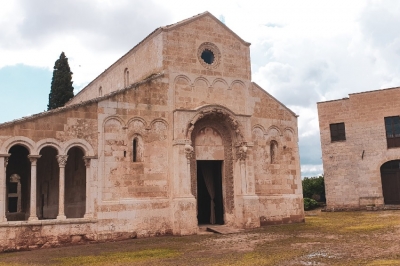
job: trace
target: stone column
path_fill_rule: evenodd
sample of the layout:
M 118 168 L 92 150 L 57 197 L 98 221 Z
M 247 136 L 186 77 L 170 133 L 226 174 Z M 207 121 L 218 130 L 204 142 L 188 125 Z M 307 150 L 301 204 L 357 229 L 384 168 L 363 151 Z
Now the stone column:
M 30 197 L 30 215 L 28 219 L 30 221 L 34 221 L 38 220 L 37 214 L 36 211 L 37 207 L 36 204 L 36 200 L 37 194 L 36 196 L 37 180 L 36 176 L 37 174 L 37 160 L 42 156 L 40 155 L 28 155 L 28 157 L 31 163 L 31 178 Z
M 240 162 L 240 167 L 241 185 L 241 189 L 242 195 L 247 195 L 248 193 L 248 191 L 247 186 L 248 188 L 246 173 L 246 164 L 247 152 L 247 148 L 246 143 L 242 143 L 237 149 L 237 157 Z
M 186 176 L 184 180 L 182 180 L 182 185 L 181 183 L 182 189 L 181 194 L 186 195 L 191 195 L 191 165 L 190 165 L 192 157 L 193 157 L 194 153 L 194 149 L 191 145 L 187 143 L 184 147 L 186 160 L 187 164 L 186 165 Z
M 57 219 L 61 220 L 66 218 L 64 210 L 65 194 L 65 166 L 67 162 L 68 155 L 57 155 L 57 160 L 59 164 L 59 207 Z
M 91 167 L 90 169 L 91 164 L 91 160 L 93 157 L 88 156 L 84 156 L 83 159 L 85 163 L 86 169 L 86 196 L 85 211 L 84 218 L 91 218 L 93 217 L 91 205 L 91 196 L 90 189 L 91 181 L 90 183 L 91 177 Z
M 11 154 L 0 154 L 0 222 L 7 222 L 6 213 L 7 208 L 6 204 L 7 200 L 6 199 L 7 195 L 6 186 L 6 168 L 8 163 L 8 159 L 10 155 Z

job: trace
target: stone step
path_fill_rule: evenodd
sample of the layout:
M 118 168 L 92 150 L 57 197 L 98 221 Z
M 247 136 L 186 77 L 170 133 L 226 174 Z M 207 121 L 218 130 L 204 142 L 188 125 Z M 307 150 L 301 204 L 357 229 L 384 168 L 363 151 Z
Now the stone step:
M 240 233 L 241 231 L 241 230 L 231 227 L 224 225 L 210 225 L 208 226 L 207 227 L 207 231 L 208 231 L 220 234 L 229 234 Z

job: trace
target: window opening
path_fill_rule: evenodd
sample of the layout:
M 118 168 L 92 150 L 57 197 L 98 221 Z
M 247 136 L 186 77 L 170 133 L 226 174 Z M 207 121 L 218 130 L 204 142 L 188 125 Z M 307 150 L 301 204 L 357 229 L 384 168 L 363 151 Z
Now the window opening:
M 331 140 L 332 142 L 337 141 L 346 140 L 345 131 L 345 125 L 343 122 L 341 123 L 330 124 L 330 128 Z
M 137 162 L 138 157 L 137 155 L 138 139 L 136 138 L 134 138 L 133 143 L 133 162 Z
M 270 144 L 270 162 L 271 164 L 276 163 L 276 159 L 277 153 L 278 143 L 274 140 L 272 140 Z
M 214 62 L 214 58 L 215 58 L 214 54 L 211 50 L 207 49 L 206 49 L 202 52 L 201 57 L 204 61 L 206 63 L 210 65 Z
M 124 87 L 127 87 L 129 84 L 129 71 L 127 67 L 124 72 Z
M 387 142 L 387 147 L 390 148 L 396 147 L 400 147 L 400 116 L 394 116 L 390 117 L 384 117 Z

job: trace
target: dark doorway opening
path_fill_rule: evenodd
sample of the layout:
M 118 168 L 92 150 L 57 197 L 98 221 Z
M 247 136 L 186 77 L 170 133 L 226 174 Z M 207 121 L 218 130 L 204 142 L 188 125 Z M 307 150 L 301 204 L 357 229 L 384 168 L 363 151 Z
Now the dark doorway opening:
M 198 224 L 224 224 L 224 210 L 223 205 L 222 182 L 222 169 L 223 161 L 217 161 L 212 160 L 208 161 L 198 160 L 197 163 L 197 198 Z
M 387 162 L 381 166 L 381 175 L 383 195 L 385 204 L 400 204 L 400 160 L 395 160 Z
M 15 145 L 9 149 L 10 155 L 6 170 L 6 197 L 7 204 L 6 217 L 8 221 L 20 221 L 27 220 L 29 215 L 30 203 L 30 190 L 31 182 L 30 184 L 31 174 L 31 164 L 28 158 L 29 153 L 30 153 L 26 147 L 19 145 Z M 13 180 L 13 177 L 18 177 L 17 180 Z M 20 187 L 20 191 L 18 192 L 18 185 Z

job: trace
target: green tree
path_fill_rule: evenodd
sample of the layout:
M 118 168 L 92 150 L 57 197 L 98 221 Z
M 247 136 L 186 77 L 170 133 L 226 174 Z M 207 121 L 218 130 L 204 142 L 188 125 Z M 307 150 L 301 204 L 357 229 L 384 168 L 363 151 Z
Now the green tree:
M 302 180 L 303 192 L 303 197 L 306 198 L 314 199 L 320 202 L 326 202 L 325 193 L 324 177 L 322 174 L 321 176 L 315 177 L 306 177 Z
M 54 67 L 52 80 L 51 85 L 51 90 L 49 96 L 48 110 L 54 109 L 66 105 L 64 104 L 74 97 L 72 82 L 72 74 L 68 63 L 68 59 L 65 55 L 63 51 L 58 60 L 56 60 Z

